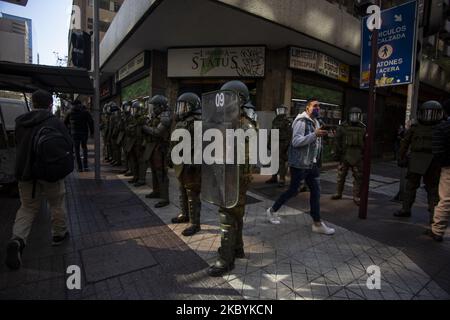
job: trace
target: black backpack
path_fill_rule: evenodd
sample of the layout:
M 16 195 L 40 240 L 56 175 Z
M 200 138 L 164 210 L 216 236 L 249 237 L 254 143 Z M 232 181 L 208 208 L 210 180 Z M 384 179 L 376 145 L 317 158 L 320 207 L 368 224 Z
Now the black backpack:
M 37 131 L 33 138 L 33 155 L 32 176 L 35 181 L 40 180 L 51 182 L 56 182 L 64 178 L 74 170 L 74 165 L 73 144 L 70 138 L 66 137 L 58 130 L 54 128 L 44 126 Z

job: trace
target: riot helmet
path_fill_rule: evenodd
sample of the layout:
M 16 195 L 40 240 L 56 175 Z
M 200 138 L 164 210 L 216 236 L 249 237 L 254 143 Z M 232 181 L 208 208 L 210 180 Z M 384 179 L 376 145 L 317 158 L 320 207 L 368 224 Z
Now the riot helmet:
M 126 115 L 127 113 L 127 115 L 131 113 L 131 102 L 127 101 L 124 101 L 122 105 L 122 110 Z
M 111 102 L 110 105 L 109 109 L 110 113 L 112 113 L 119 112 L 120 110 L 120 109 L 115 102 Z
M 134 101 L 131 106 L 131 113 L 134 117 L 135 116 L 142 114 L 144 111 L 144 105 L 139 101 Z
M 177 100 L 176 111 L 176 117 L 181 120 L 187 117 L 188 115 L 193 114 L 201 114 L 201 101 L 198 95 L 197 95 L 193 93 L 183 93 Z
M 276 116 L 285 115 L 287 115 L 287 107 L 284 105 L 280 105 L 280 107 L 276 108 Z
M 355 108 L 351 108 L 349 112 L 349 121 L 352 123 L 357 123 L 362 121 L 362 111 L 360 108 L 354 107 Z
M 242 81 L 237 80 L 233 80 L 226 83 L 222 86 L 221 90 L 225 90 L 234 91 L 239 95 L 241 107 L 250 102 L 250 96 L 248 88 Z
M 257 115 L 254 107 L 250 100 L 250 94 L 247 86 L 241 81 L 237 80 L 233 80 L 226 83 L 222 86 L 221 90 L 225 91 L 226 90 L 233 91 L 237 93 L 239 97 L 240 101 L 240 105 L 243 111 L 248 118 L 256 122 L 257 120 Z
M 418 111 L 417 116 L 419 122 L 423 124 L 428 125 L 435 124 L 442 120 L 444 115 L 442 106 L 439 102 L 431 100 L 426 102 L 421 105 Z
M 110 114 L 110 109 L 111 103 L 109 102 L 107 103 L 103 106 L 103 113 L 106 114 Z
M 164 96 L 160 95 L 156 95 L 152 97 L 149 102 L 150 106 L 150 110 L 149 110 L 151 114 L 155 114 L 157 116 L 167 109 L 168 107 L 168 99 Z

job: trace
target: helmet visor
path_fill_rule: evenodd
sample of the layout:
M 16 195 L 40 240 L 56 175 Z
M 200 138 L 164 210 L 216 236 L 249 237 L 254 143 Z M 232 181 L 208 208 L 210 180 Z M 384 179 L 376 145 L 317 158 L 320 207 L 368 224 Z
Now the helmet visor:
M 276 115 L 283 115 L 287 114 L 287 112 L 286 108 L 282 107 L 278 108 L 276 110 Z
M 188 102 L 181 101 L 177 103 L 176 108 L 176 115 L 179 117 L 181 117 L 186 114 L 192 111 L 192 107 L 191 106 Z
M 349 118 L 350 122 L 357 122 L 361 121 L 361 113 L 350 113 Z
M 439 121 L 443 119 L 443 112 L 442 110 L 434 109 L 423 109 L 425 110 L 420 110 L 419 115 L 419 120 L 426 122 L 435 122 Z

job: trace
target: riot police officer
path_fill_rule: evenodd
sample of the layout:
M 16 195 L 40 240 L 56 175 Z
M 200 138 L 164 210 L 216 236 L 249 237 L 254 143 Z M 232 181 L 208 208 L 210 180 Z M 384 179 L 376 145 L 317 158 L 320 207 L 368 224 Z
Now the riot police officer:
M 420 106 L 417 116 L 419 122 L 412 125 L 405 135 L 401 142 L 398 163 L 400 167 L 408 167 L 406 178 L 406 185 L 404 190 L 403 205 L 402 209 L 393 214 L 397 217 L 410 217 L 412 206 L 415 200 L 417 187 L 419 189 L 422 176 L 424 181 L 428 199 L 428 210 L 430 214 L 430 222 L 432 222 L 434 211 L 434 207 L 438 204 L 439 200 L 438 190 L 440 174 L 440 168 L 432 153 L 432 136 L 433 128 L 443 120 L 443 109 L 440 103 L 436 101 L 428 101 Z M 410 153 L 408 157 L 408 149 Z
M 121 110 L 114 101 L 110 108 L 111 113 L 110 122 L 111 129 L 110 130 L 110 143 L 111 147 L 112 159 L 111 166 L 122 166 L 121 151 L 121 146 L 118 142 L 118 138 L 120 133 Z
M 353 186 L 353 199 L 356 205 L 360 205 L 360 187 L 362 179 L 362 163 L 364 144 L 364 139 L 366 130 L 364 125 L 361 120 L 362 118 L 362 111 L 358 108 L 351 108 L 349 113 L 348 122 L 345 122 L 340 125 L 337 130 L 335 142 L 335 159 L 339 162 L 337 182 L 337 193 L 331 197 L 335 200 L 341 199 L 347 174 L 350 168 L 351 169 L 354 177 Z
M 131 114 L 126 126 L 124 149 L 126 154 L 127 162 L 133 177 L 129 182 L 133 184 L 137 183 L 139 179 L 138 162 L 138 158 L 142 151 L 143 137 L 140 129 L 143 124 L 144 119 L 143 115 L 144 111 L 144 108 L 141 102 L 136 101 L 132 103 L 130 112 Z M 145 176 L 144 179 L 145 182 Z
M 101 127 L 103 142 L 103 148 L 104 160 L 108 162 L 111 161 L 111 156 L 112 158 L 111 152 L 108 141 L 110 133 L 110 121 L 111 111 L 110 113 L 111 102 L 104 104 L 101 120 Z
M 108 107 L 108 103 L 106 103 L 103 107 L 101 112 L 100 119 L 100 129 L 103 142 L 103 155 L 105 161 L 107 157 L 106 152 L 106 145 L 105 141 L 106 135 L 106 116 Z
M 168 106 L 168 99 L 161 95 L 155 95 L 150 101 L 151 113 L 151 117 L 147 124 L 142 127 L 142 131 L 146 137 L 144 156 L 143 159 L 149 160 L 152 173 L 152 182 L 153 192 L 147 195 L 146 198 L 158 198 L 163 199 L 155 205 L 156 209 L 169 205 L 169 193 L 168 162 L 168 153 L 170 136 L 172 121 L 171 115 Z
M 126 176 L 130 176 L 132 175 L 129 164 L 128 163 L 128 159 L 127 154 L 125 150 L 126 142 L 127 144 L 126 128 L 131 116 L 131 104 L 129 101 L 125 101 L 122 105 L 122 117 L 120 118 L 119 127 L 119 132 L 117 140 L 117 144 L 121 146 L 121 154 L 123 153 L 125 156 L 125 165 L 126 169 L 122 172 L 120 172 Z
M 292 124 L 287 115 L 287 106 L 282 105 L 276 109 L 276 116 L 272 123 L 272 129 L 279 129 L 279 169 L 278 174 L 273 175 L 266 183 L 277 183 L 279 174 L 280 178 L 279 186 L 284 186 L 287 169 L 288 154 L 288 150 L 291 143 L 292 135 Z M 271 143 L 270 139 L 271 137 L 269 134 L 269 140 L 268 144 L 270 148 Z
M 210 276 L 217 277 L 234 268 L 234 264 L 235 258 L 245 258 L 244 248 L 243 250 L 244 245 L 242 236 L 243 224 L 243 218 L 245 213 L 246 195 L 247 190 L 252 178 L 252 168 L 249 162 L 249 147 L 247 138 L 245 145 L 237 146 L 245 149 L 245 154 L 246 164 L 238 164 L 238 185 L 228 187 L 238 191 L 238 199 L 236 205 L 229 207 L 219 207 L 221 236 L 221 246 L 218 251 L 219 256 L 215 264 L 210 267 L 208 271 Z M 251 129 L 257 130 L 257 117 L 255 109 L 250 100 L 249 90 L 243 82 L 239 81 L 230 81 L 223 85 L 221 89 L 236 92 L 239 97 L 240 114 L 238 113 L 240 128 L 245 131 Z M 206 188 L 217 188 L 217 186 L 206 186 Z M 202 181 L 202 193 L 205 188 L 203 185 L 205 181 Z
M 175 129 L 185 129 L 190 133 L 191 141 L 191 162 L 186 164 L 174 164 L 175 174 L 179 181 L 180 195 L 180 204 L 182 212 L 176 217 L 172 219 L 172 223 L 183 223 L 190 222 L 190 226 L 181 233 L 185 236 L 191 236 L 200 231 L 200 217 L 201 203 L 200 199 L 201 185 L 201 165 L 194 163 L 194 127 L 195 121 L 201 121 L 201 100 L 195 93 L 184 93 L 177 99 L 176 114 L 176 124 Z
M 134 186 L 137 187 L 146 186 L 146 174 L 148 167 L 148 161 L 143 154 L 145 154 L 146 138 L 143 133 L 143 128 L 146 124 L 148 119 L 148 110 L 142 102 L 138 102 L 140 107 L 136 109 L 137 112 L 135 116 L 136 132 L 136 141 L 133 148 L 134 156 L 135 161 L 136 159 L 135 181 Z

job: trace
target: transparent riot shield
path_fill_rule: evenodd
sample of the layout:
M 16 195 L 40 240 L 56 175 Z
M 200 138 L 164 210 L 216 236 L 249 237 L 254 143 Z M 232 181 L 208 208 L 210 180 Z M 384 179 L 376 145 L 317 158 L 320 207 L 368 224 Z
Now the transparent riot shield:
M 217 91 L 202 95 L 202 115 L 203 137 L 208 133 L 208 130 L 214 129 L 215 134 L 221 133 L 223 143 L 222 148 L 223 152 L 211 153 L 203 153 L 201 199 L 221 207 L 230 208 L 234 207 L 237 203 L 239 199 L 239 167 L 237 161 L 237 153 L 234 141 L 227 141 L 227 129 L 233 129 L 234 130 L 240 128 L 240 108 L 239 97 L 235 92 L 229 91 Z M 205 155 L 208 156 L 212 154 L 215 161 L 212 165 L 206 163 Z M 214 141 L 204 141 L 202 150 L 204 151 Z M 233 161 L 230 161 L 230 155 L 234 155 Z

